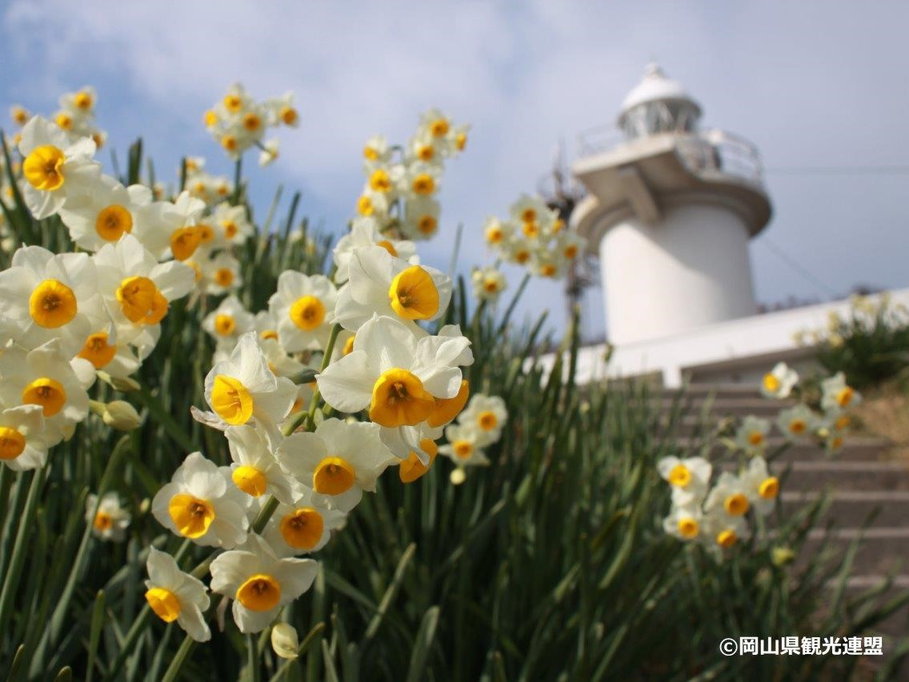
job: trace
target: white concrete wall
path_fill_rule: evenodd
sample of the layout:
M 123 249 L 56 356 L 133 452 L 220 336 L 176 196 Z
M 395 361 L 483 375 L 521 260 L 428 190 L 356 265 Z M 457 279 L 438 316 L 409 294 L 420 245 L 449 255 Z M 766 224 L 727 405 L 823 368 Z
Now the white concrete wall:
M 744 224 L 735 212 L 723 206 L 704 202 L 668 206 L 657 225 L 649 225 L 633 217 L 622 221 L 607 230 L 600 244 L 601 267 L 611 342 L 618 345 L 670 336 L 686 330 L 721 321 L 753 315 L 756 311 L 748 250 L 749 235 Z

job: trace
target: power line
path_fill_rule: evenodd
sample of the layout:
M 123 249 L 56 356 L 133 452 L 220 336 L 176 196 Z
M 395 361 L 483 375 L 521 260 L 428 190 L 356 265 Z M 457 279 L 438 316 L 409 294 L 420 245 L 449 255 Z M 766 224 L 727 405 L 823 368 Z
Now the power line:
M 806 167 L 792 166 L 770 167 L 763 169 L 766 174 L 794 175 L 909 175 L 909 165 L 885 165 L 883 166 L 826 166 Z
M 782 249 L 778 247 L 765 236 L 764 236 L 757 242 L 763 244 L 773 253 L 815 286 L 822 290 L 829 296 L 834 298 L 838 296 L 836 292 L 793 258 Z

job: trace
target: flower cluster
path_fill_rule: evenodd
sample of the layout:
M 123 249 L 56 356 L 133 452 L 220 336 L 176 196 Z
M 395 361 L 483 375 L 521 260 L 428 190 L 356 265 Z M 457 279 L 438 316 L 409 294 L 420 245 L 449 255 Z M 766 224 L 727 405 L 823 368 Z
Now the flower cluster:
M 459 415 L 457 421 L 445 429 L 445 436 L 448 443 L 439 447 L 439 452 L 450 458 L 457 466 L 456 472 L 469 466 L 487 465 L 489 461 L 483 450 L 496 442 L 500 439 L 508 415 L 504 400 L 497 396 L 490 396 L 478 393 L 472 396 L 468 405 Z M 453 481 L 464 480 L 463 472 L 452 474 Z
M 533 275 L 550 278 L 563 277 L 570 263 L 577 258 L 584 246 L 585 240 L 576 233 L 568 230 L 556 210 L 550 209 L 541 198 L 522 195 L 510 208 L 508 219 L 489 218 L 483 230 L 486 244 L 494 250 L 498 258 L 505 262 L 526 266 Z
M 88 138 L 92 139 L 97 148 L 101 148 L 107 140 L 107 133 L 97 127 L 95 123 L 95 107 L 97 100 L 96 91 L 90 86 L 86 86 L 75 92 L 63 94 L 59 99 L 60 108 L 53 116 L 53 121 L 67 136 L 72 144 L 82 138 Z M 32 116 L 25 108 L 19 105 L 14 105 L 9 112 L 14 123 L 20 126 L 24 126 L 31 120 Z
M 204 170 L 205 164 L 205 159 L 201 157 L 187 157 L 184 162 L 185 174 L 185 187 L 191 196 L 202 201 L 209 207 L 222 202 L 230 196 L 234 189 L 232 184 L 226 176 L 216 176 L 208 173 Z
M 363 151 L 366 182 L 363 190 L 357 201 L 357 216 L 353 223 L 366 222 L 370 227 L 382 233 L 396 235 L 415 240 L 429 239 L 438 231 L 440 208 L 437 198 L 446 159 L 455 156 L 466 147 L 469 125 L 455 125 L 443 112 L 432 108 L 421 116 L 420 125 L 405 147 L 391 147 L 384 136 L 374 136 L 367 141 Z
M 211 109 L 204 113 L 204 125 L 231 159 L 239 159 L 246 150 L 253 146 L 261 147 L 266 158 L 259 161 L 264 165 L 278 156 L 277 140 L 262 143 L 266 128 L 284 125 L 297 128 L 299 122 L 299 113 L 293 105 L 293 93 L 287 93 L 280 97 L 257 102 L 247 93 L 241 84 L 237 83 L 230 87 L 222 99 Z

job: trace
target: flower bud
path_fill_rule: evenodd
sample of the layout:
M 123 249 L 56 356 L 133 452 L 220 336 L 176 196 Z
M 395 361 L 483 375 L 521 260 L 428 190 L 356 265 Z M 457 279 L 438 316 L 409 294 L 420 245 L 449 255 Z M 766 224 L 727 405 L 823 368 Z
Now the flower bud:
M 101 416 L 105 424 L 115 429 L 123 431 L 129 431 L 138 428 L 142 423 L 142 418 L 131 404 L 125 401 L 116 400 L 107 404 Z
M 298 635 L 294 627 L 287 623 L 282 622 L 274 625 L 271 632 L 271 642 L 274 652 L 280 657 L 287 659 L 296 659 L 298 656 L 299 644 Z

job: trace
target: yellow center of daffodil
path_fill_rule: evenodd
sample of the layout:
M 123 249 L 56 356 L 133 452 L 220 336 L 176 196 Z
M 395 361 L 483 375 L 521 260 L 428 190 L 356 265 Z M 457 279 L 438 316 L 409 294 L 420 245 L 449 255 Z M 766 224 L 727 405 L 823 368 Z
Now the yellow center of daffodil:
M 260 470 L 252 466 L 246 465 L 242 465 L 233 470 L 232 475 L 232 480 L 239 489 L 253 497 L 258 497 L 264 494 L 267 488 L 267 482 L 265 474 Z
M 435 154 L 435 150 L 433 146 L 429 145 L 418 145 L 416 152 L 416 156 L 421 160 L 426 162 L 430 161 L 434 158 Z
M 455 440 L 452 444 L 453 451 L 456 456 L 462 459 L 466 459 L 470 458 L 474 450 L 474 446 L 472 442 L 467 440 Z
M 221 223 L 222 228 L 224 231 L 225 236 L 229 239 L 235 237 L 239 230 L 238 226 L 234 221 L 226 220 Z
M 179 617 L 181 610 L 181 604 L 175 594 L 168 590 L 160 587 L 155 587 L 146 591 L 145 596 L 147 602 L 155 614 L 163 621 L 169 623 L 174 621 Z
M 481 429 L 486 431 L 490 431 L 496 428 L 498 424 L 498 420 L 495 414 L 491 411 L 482 411 L 477 418 L 477 422 Z
M 104 208 L 99 212 L 95 222 L 95 226 L 97 234 L 106 241 L 115 242 L 125 233 L 131 232 L 133 225 L 133 220 L 129 211 L 121 205 L 114 204 Z
M 227 423 L 233 425 L 245 424 L 252 417 L 254 406 L 252 397 L 246 387 L 237 379 L 230 376 L 220 374 L 215 376 L 212 387 L 211 404 L 216 413 Z
M 504 238 L 504 232 L 500 226 L 496 225 L 492 225 L 487 228 L 485 232 L 485 238 L 488 243 L 493 244 L 500 244 Z
M 431 236 L 436 231 L 438 223 L 437 219 L 432 215 L 422 215 L 417 222 L 417 228 L 420 233 L 426 236 Z
M 228 336 L 234 333 L 236 329 L 236 322 L 234 316 L 227 314 L 219 314 L 215 316 L 214 324 L 214 328 L 217 333 L 223 336 Z
M 762 432 L 758 431 L 753 431 L 748 434 L 747 440 L 750 445 L 756 447 L 761 445 L 764 441 L 764 436 Z
M 356 474 L 354 467 L 343 458 L 336 456 L 330 456 L 321 460 L 315 469 L 313 475 L 313 490 L 321 494 L 338 495 L 350 489 L 355 482 Z
M 234 113 L 238 112 L 242 107 L 242 98 L 236 94 L 228 94 L 223 99 L 223 105 L 229 112 Z
M 109 344 L 107 332 L 97 332 L 88 336 L 83 347 L 77 355 L 77 357 L 89 360 L 96 369 L 100 369 L 109 363 L 116 355 L 117 351 L 117 347 Z
M 461 132 L 456 134 L 455 139 L 455 146 L 458 151 L 462 151 L 465 149 L 468 139 L 468 137 L 466 133 Z
M 836 400 L 837 404 L 841 407 L 845 407 L 849 405 L 853 398 L 854 391 L 851 387 L 847 386 L 838 391 L 836 395 Z
M 57 414 L 65 405 L 67 397 L 65 389 L 61 383 L 49 377 L 41 377 L 28 384 L 22 392 L 22 404 L 34 404 L 42 406 L 44 417 L 51 417 Z
M 534 238 L 538 237 L 539 233 L 539 225 L 535 222 L 525 222 L 522 226 L 522 233 L 529 238 Z
M 433 121 L 430 125 L 431 134 L 435 137 L 440 137 L 448 134 L 450 127 L 448 120 L 441 118 Z
M 63 186 L 65 180 L 62 170 L 65 160 L 64 154 L 58 147 L 51 145 L 43 145 L 35 148 L 25 159 L 23 163 L 23 173 L 27 181 L 36 189 L 46 191 L 54 191 Z
M 24 451 L 26 444 L 25 437 L 15 428 L 4 426 L 0 428 L 0 459 L 5 460 L 10 460 L 16 458 Z
M 741 493 L 734 493 L 734 494 L 727 496 L 724 501 L 724 508 L 727 514 L 734 516 L 740 516 L 746 514 L 749 508 L 749 503 L 747 497 Z
M 296 300 L 289 309 L 289 319 L 300 329 L 306 331 L 310 331 L 320 326 L 323 322 L 325 318 L 326 312 L 325 306 L 319 298 L 309 295 L 305 295 Z
M 428 465 L 422 463 L 414 451 L 409 452 L 408 457 L 399 464 L 399 477 L 402 483 L 410 483 L 422 477 L 429 469 L 432 465 L 438 453 L 438 447 L 436 443 L 430 439 L 422 439 L 420 442 L 421 449 L 429 455 L 429 461 Z
M 369 411 L 369 418 L 376 423 L 391 428 L 404 425 L 415 425 L 427 419 L 435 407 L 435 398 L 424 389 L 421 380 L 409 371 L 397 367 L 383 372 L 374 384 Z
M 463 408 L 469 397 L 469 382 L 462 379 L 458 393 L 452 398 L 434 398 L 435 403 L 433 411 L 427 419 L 427 424 L 432 427 L 439 427 L 452 421 Z
M 850 426 L 851 420 L 850 415 L 840 415 L 835 421 L 833 427 L 834 429 L 839 431 L 844 430 Z
M 531 255 L 529 251 L 525 249 L 520 249 L 515 252 L 514 256 L 515 262 L 521 264 L 525 264 L 529 260 Z
M 551 229 L 554 234 L 559 233 L 563 229 L 565 225 L 565 221 L 559 218 L 554 221 Z
M 113 526 L 114 521 L 112 515 L 104 511 L 99 510 L 94 517 L 93 524 L 94 528 L 102 532 L 109 531 Z
M 690 470 L 685 466 L 680 463 L 675 465 L 669 473 L 668 478 L 669 483 L 675 486 L 683 488 L 687 486 L 691 481 L 692 478 Z
M 279 111 L 279 117 L 284 124 L 293 126 L 298 120 L 298 113 L 296 109 L 290 106 L 284 105 Z
M 394 246 L 390 241 L 386 240 L 381 240 L 375 244 L 385 249 L 388 253 L 394 257 L 398 257 L 398 253 Z
M 542 265 L 540 269 L 540 274 L 545 277 L 552 277 L 556 275 L 557 269 L 555 265 L 548 263 Z
M 357 201 L 357 211 L 360 215 L 367 216 L 371 216 L 374 212 L 374 206 L 371 198 L 367 195 L 361 195 Z
M 211 225 L 203 223 L 195 226 L 201 244 L 207 244 L 213 241 L 215 236 L 214 228 Z
M 806 430 L 807 426 L 806 422 L 803 419 L 797 418 L 790 421 L 789 425 L 789 429 L 791 433 L 796 434 L 801 434 Z
M 724 530 L 717 534 L 715 540 L 718 545 L 723 548 L 731 548 L 738 540 L 738 535 L 732 530 Z
M 178 493 L 171 498 L 168 507 L 169 514 L 180 534 L 191 539 L 195 539 L 205 535 L 216 516 L 215 511 L 211 503 L 187 493 Z
M 316 546 L 321 539 L 324 531 L 324 520 L 322 516 L 316 509 L 309 507 L 305 507 L 296 509 L 282 518 L 279 526 L 282 537 L 289 546 L 301 550 L 307 550 Z
M 373 191 L 382 192 L 387 192 L 391 190 L 392 184 L 390 177 L 386 171 L 382 169 L 377 169 L 370 175 L 369 182 L 369 186 Z
M 535 209 L 531 208 L 527 208 L 521 213 L 520 218 L 523 223 L 531 223 L 535 221 L 537 217 L 537 213 Z
M 29 116 L 28 111 L 23 108 L 18 106 L 14 106 L 11 111 L 11 116 L 14 122 L 19 125 L 23 125 L 28 122 Z
M 212 110 L 207 110 L 203 116 L 203 120 L 205 127 L 209 128 L 215 125 L 218 121 L 218 116 L 216 112 Z
M 489 277 L 483 280 L 483 287 L 484 291 L 491 294 L 497 292 L 499 289 L 499 281 L 493 277 Z
M 92 108 L 93 104 L 93 100 L 92 95 L 88 92 L 80 91 L 75 94 L 73 101 L 76 107 L 83 110 L 88 110 Z
M 779 492 L 779 482 L 777 477 L 768 477 L 760 483 L 758 490 L 760 496 L 764 499 L 772 499 L 776 498 Z
M 71 116 L 65 112 L 59 112 L 55 118 L 55 122 L 62 130 L 66 131 L 70 131 L 73 126 L 73 120 Z
M 373 161 L 379 159 L 379 154 L 378 150 L 373 147 L 366 145 L 363 150 L 363 156 L 368 160 Z
M 186 226 L 173 231 L 170 238 L 170 245 L 173 256 L 176 260 L 183 261 L 192 256 L 201 242 L 201 235 L 199 230 L 194 226 Z
M 830 440 L 829 446 L 831 450 L 837 450 L 842 446 L 843 442 L 843 438 L 840 436 L 836 436 Z
M 569 260 L 573 259 L 577 256 L 578 250 L 577 245 L 571 244 L 564 249 L 563 254 L 565 258 Z
M 232 269 L 226 267 L 217 269 L 214 276 L 214 280 L 216 284 L 222 287 L 228 287 L 233 283 L 234 277 L 234 273 Z
M 70 288 L 56 279 L 48 279 L 41 282 L 32 292 L 29 299 L 29 313 L 36 324 L 45 328 L 57 328 L 68 323 L 76 316 L 77 310 L 76 297 Z
M 260 338 L 265 339 L 278 340 L 278 334 L 276 330 L 271 329 L 267 329 L 260 333 Z
M 678 520 L 677 527 L 680 535 L 684 538 L 691 539 L 697 536 L 699 532 L 699 524 L 695 519 L 688 517 L 683 517 Z
M 125 316 L 132 322 L 136 324 L 158 324 L 167 313 L 168 303 L 152 280 L 143 276 L 134 276 L 126 278 L 122 281 L 116 292 L 116 297 Z
M 236 150 L 238 146 L 238 142 L 236 137 L 229 134 L 227 134 L 221 137 L 220 142 L 221 146 L 228 152 L 232 152 Z
M 243 126 L 247 131 L 254 132 L 258 130 L 261 126 L 261 118 L 256 113 L 250 112 L 243 116 Z
M 410 266 L 396 275 L 391 283 L 388 293 L 392 309 L 400 316 L 410 320 L 429 319 L 439 312 L 439 292 L 430 274 L 419 266 Z
M 246 608 L 252 611 L 261 612 L 268 611 L 277 606 L 280 600 L 281 592 L 280 584 L 273 576 L 266 574 L 253 574 L 237 589 L 236 599 Z
M 412 181 L 411 187 L 414 193 L 424 196 L 432 194 L 435 190 L 435 181 L 431 174 L 422 173 L 415 176 Z
M 769 373 L 764 375 L 763 380 L 763 385 L 766 391 L 770 393 L 776 393 L 780 388 L 781 384 L 779 380 L 775 375 Z

